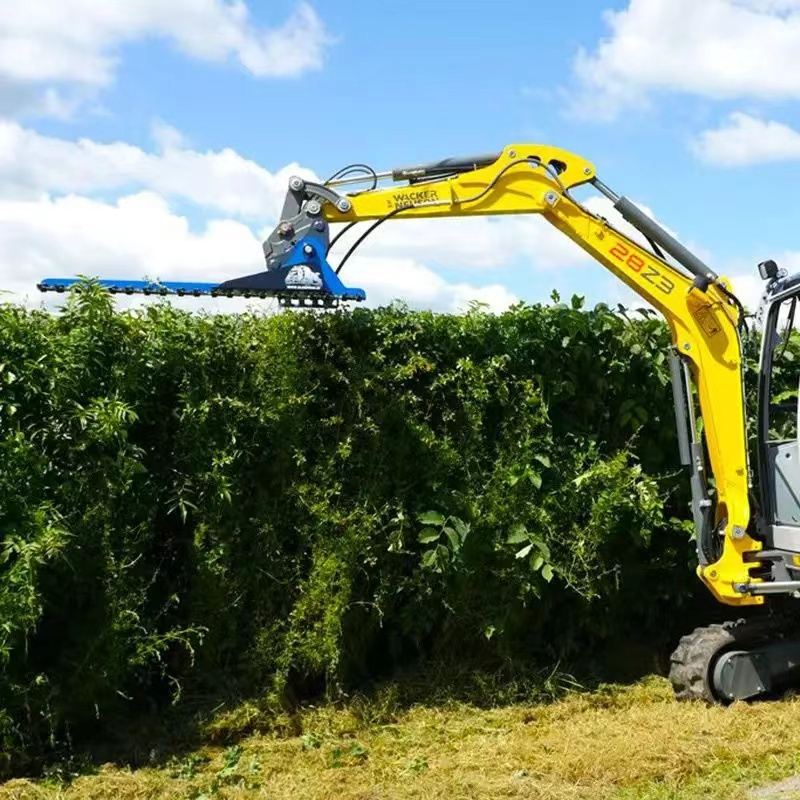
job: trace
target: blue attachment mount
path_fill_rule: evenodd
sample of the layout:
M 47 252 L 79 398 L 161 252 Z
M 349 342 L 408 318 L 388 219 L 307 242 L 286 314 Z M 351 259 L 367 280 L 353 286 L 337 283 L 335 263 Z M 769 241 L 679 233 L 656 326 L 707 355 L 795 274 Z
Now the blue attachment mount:
M 233 291 L 239 293 L 246 291 L 256 294 L 262 292 L 288 300 L 284 305 L 291 305 L 292 300 L 309 300 L 320 299 L 364 301 L 366 297 L 364 290 L 345 286 L 325 259 L 327 244 L 321 237 L 310 235 L 298 240 L 280 260 L 280 265 L 263 272 L 228 281 L 219 285 L 218 292 Z
M 364 290 L 345 286 L 325 259 L 326 243 L 318 237 L 308 236 L 295 243 L 280 260 L 280 264 L 265 271 L 219 283 L 105 279 L 99 280 L 98 284 L 111 293 L 131 295 L 136 294 L 163 296 L 167 295 L 190 296 L 277 298 L 281 306 L 336 307 L 340 301 L 362 301 L 367 298 Z M 62 293 L 82 283 L 81 279 L 45 278 L 36 285 L 40 291 Z

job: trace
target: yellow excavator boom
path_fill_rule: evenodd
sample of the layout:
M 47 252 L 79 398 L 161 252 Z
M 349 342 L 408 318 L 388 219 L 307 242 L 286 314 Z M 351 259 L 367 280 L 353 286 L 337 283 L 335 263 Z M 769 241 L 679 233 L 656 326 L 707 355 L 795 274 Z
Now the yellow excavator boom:
M 745 561 L 745 553 L 757 551 L 762 545 L 750 536 L 749 472 L 739 329 L 743 310 L 734 300 L 729 282 L 707 271 L 691 277 L 669 262 L 666 256 L 649 251 L 573 198 L 571 190 L 591 182 L 629 213 L 644 215 L 629 201 L 617 197 L 598 180 L 593 163 L 559 148 L 535 144 L 514 144 L 508 146 L 488 164 L 481 165 L 489 156 L 393 170 L 394 179 L 415 181 L 403 187 L 391 186 L 349 194 L 346 211 L 332 203 L 325 203 L 321 211 L 329 223 L 353 223 L 366 220 L 403 219 L 537 213 L 580 246 L 596 260 L 663 314 L 671 330 L 674 347 L 689 368 L 696 388 L 716 494 L 713 534 L 723 541 L 715 560 L 701 557 L 698 576 L 721 602 L 732 605 L 762 604 L 764 598 L 736 590 L 751 581 L 749 571 L 756 563 Z M 689 453 L 701 475 L 705 471 L 700 447 Z M 462 169 L 464 165 L 476 167 L 436 179 L 437 170 Z M 696 503 L 712 505 L 706 496 L 694 498 Z

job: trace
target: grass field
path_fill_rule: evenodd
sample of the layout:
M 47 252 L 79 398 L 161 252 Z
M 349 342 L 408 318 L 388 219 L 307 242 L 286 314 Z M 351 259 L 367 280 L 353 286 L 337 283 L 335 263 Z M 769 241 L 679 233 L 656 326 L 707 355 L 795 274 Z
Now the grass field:
M 254 734 L 226 746 L 205 746 L 186 755 L 169 757 L 156 766 L 132 770 L 107 763 L 69 782 L 13 780 L 0 787 L 1 800 L 37 798 L 289 798 L 373 800 L 413 798 L 575 798 L 601 800 L 608 798 L 763 798 L 800 798 L 800 789 L 773 784 L 800 772 L 800 697 L 753 705 L 739 704 L 727 708 L 675 703 L 666 680 L 652 677 L 629 687 L 610 687 L 589 693 L 575 693 L 555 703 L 482 710 L 463 705 L 416 707 L 390 714 L 367 707 L 307 709 L 300 717 L 297 736 Z

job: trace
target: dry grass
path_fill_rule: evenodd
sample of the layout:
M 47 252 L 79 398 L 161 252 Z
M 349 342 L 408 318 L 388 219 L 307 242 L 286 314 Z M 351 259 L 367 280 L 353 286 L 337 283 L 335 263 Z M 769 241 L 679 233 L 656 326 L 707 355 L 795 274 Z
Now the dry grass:
M 449 708 L 415 708 L 397 715 L 389 724 L 366 723 L 363 713 L 325 709 L 306 712 L 302 718 L 302 737 L 250 736 L 235 748 L 207 748 L 182 761 L 162 767 L 132 771 L 107 765 L 65 787 L 16 779 L 0 787 L 0 800 L 71 798 L 308 798 L 312 800 L 402 800 L 406 798 L 549 798 L 553 800 L 604 800 L 608 798 L 694 798 L 734 800 L 748 796 L 748 789 L 800 772 L 800 698 L 727 708 L 675 703 L 667 682 L 655 677 L 628 688 L 575 695 L 551 705 L 484 710 L 461 706 Z

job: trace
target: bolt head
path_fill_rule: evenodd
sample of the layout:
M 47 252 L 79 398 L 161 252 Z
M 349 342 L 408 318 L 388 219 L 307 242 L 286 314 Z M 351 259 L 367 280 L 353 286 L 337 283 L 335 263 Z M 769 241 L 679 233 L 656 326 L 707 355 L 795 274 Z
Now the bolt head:
M 313 227 L 316 231 L 321 232 L 325 230 L 325 222 L 322 220 L 316 220 Z
M 585 167 L 584 170 L 584 174 L 588 175 L 591 174 L 591 168 L 587 167 Z
M 290 178 L 289 185 L 291 189 L 296 191 L 302 189 L 304 185 L 303 180 L 299 177 L 295 176 Z
M 690 351 L 690 345 L 689 343 L 685 343 L 683 346 L 683 349 L 688 351 L 689 349 Z
M 310 244 L 306 244 L 305 246 L 304 244 L 303 250 L 306 255 L 311 255 L 314 253 L 314 249 Z
M 318 214 L 321 210 L 321 206 L 319 202 L 315 200 L 309 202 L 306 208 L 307 213 L 314 215 Z
M 341 212 L 346 213 L 351 209 L 351 205 L 350 201 L 345 198 L 343 198 L 337 202 L 337 207 Z
M 508 155 L 509 155 L 510 158 L 515 158 L 516 156 L 517 155 L 515 150 L 510 150 Z

